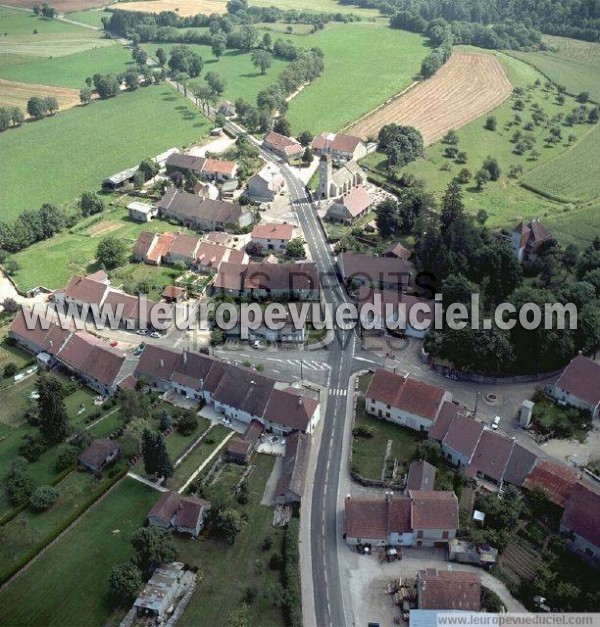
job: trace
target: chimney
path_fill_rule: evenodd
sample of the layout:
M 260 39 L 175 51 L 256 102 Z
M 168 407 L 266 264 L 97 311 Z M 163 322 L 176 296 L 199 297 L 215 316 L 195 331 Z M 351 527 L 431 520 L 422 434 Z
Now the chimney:
M 187 362 L 187 350 L 184 350 L 182 356 L 183 356 L 183 360 L 184 366 Z
M 302 406 L 303 402 L 302 396 L 299 396 L 298 399 L 298 405 L 301 406 Z
M 163 368 L 164 368 L 164 361 L 162 357 L 160 360 L 160 367 Z

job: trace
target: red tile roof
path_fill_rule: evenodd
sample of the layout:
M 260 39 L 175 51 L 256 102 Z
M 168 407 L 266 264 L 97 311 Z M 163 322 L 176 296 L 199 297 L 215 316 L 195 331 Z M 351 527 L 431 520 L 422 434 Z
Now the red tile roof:
M 350 191 L 336 199 L 334 203 L 342 205 L 346 208 L 351 216 L 354 217 L 358 216 L 373 204 L 373 201 L 366 190 L 361 184 Z
M 169 285 L 164 288 L 162 293 L 162 297 L 166 299 L 170 299 L 179 300 L 185 292 L 184 288 L 177 286 Z
M 540 460 L 523 482 L 523 487 L 529 490 L 534 490 L 537 486 L 545 492 L 548 499 L 555 504 L 564 508 L 569 499 L 571 492 L 578 480 L 578 476 L 572 471 L 564 466 L 550 460 Z
M 106 438 L 94 440 L 85 450 L 80 453 L 78 460 L 83 464 L 95 468 L 100 468 L 108 456 L 121 448 L 118 442 Z
M 157 240 L 153 247 L 148 252 L 146 255 L 147 260 L 156 263 L 160 263 L 164 257 L 166 257 L 176 236 L 172 233 L 168 232 L 159 235 Z
M 410 464 L 407 479 L 406 489 L 414 491 L 432 491 L 434 488 L 436 473 L 436 467 L 423 460 L 414 461 Z
M 276 485 L 275 495 L 279 497 L 289 497 L 291 493 L 299 499 L 303 496 L 307 468 L 309 460 L 311 443 L 309 435 L 297 432 L 288 436 L 286 440 L 286 447 L 283 462 L 282 474 Z
M 449 401 L 445 401 L 442 405 L 437 418 L 434 424 L 429 431 L 429 438 L 437 440 L 441 442 L 445 436 L 455 416 L 459 413 L 466 413 L 466 408 L 458 403 Z
M 407 533 L 411 531 L 411 500 L 407 497 L 400 495 L 388 499 L 379 497 L 353 498 L 347 498 L 345 502 L 345 533 L 350 538 L 359 538 L 363 540 L 386 539 L 390 533 Z
M 264 139 L 264 144 L 268 147 L 277 151 L 283 152 L 289 156 L 296 155 L 302 153 L 304 149 L 301 144 L 294 139 L 275 132 L 276 131 L 270 131 Z
M 133 255 L 140 258 L 145 259 L 153 244 L 157 235 L 154 233 L 145 231 L 141 231 L 138 236 L 133 248 Z
M 106 284 L 78 275 L 73 275 L 64 291 L 66 297 L 79 301 L 99 305 L 108 289 Z
M 409 262 L 397 258 L 383 257 L 375 257 L 370 255 L 345 252 L 338 255 L 337 263 L 344 280 L 349 281 L 356 279 L 364 283 L 371 283 L 375 285 L 382 284 L 397 286 L 405 286 L 409 284 L 413 267 Z
M 455 570 L 450 571 L 427 569 L 418 573 L 417 578 L 419 609 L 440 610 L 457 610 L 478 612 L 481 607 L 481 580 L 479 574 L 471 572 Z
M 201 242 L 200 246 L 196 254 L 196 261 L 200 266 L 209 268 L 217 271 L 219 268 L 222 262 L 228 254 L 231 249 L 228 248 L 219 244 L 208 242 Z
M 176 521 L 177 527 L 183 527 L 189 529 L 195 529 L 202 516 L 203 509 L 210 506 L 209 502 L 199 498 L 193 497 L 181 497 L 181 501 L 176 514 Z
M 445 391 L 440 388 L 403 376 L 380 369 L 375 371 L 367 392 L 366 397 L 390 406 L 434 421 L 439 410 Z
M 415 530 L 423 529 L 442 530 L 457 530 L 459 525 L 458 510 L 458 501 L 455 494 L 449 491 L 419 491 L 411 490 L 409 493 L 412 503 L 412 528 Z
M 207 158 L 202 169 L 203 172 L 216 175 L 221 174 L 232 176 L 237 166 L 236 162 Z
M 578 482 L 573 486 L 560 524 L 585 539 L 596 547 L 600 548 L 600 492 L 597 487 L 593 487 L 586 483 Z
M 523 483 L 533 468 L 537 460 L 537 456 L 519 444 L 515 443 L 504 474 L 504 480 L 517 486 L 522 487 Z
M 324 149 L 337 151 L 349 154 L 353 154 L 357 146 L 364 142 L 359 138 L 348 134 L 324 132 L 313 140 L 312 145 L 313 149 L 320 151 L 324 150 Z
M 558 380 L 556 386 L 581 399 L 593 407 L 597 406 L 600 402 L 600 364 L 582 355 L 578 355 L 569 364 L 565 369 Z
M 290 429 L 304 431 L 308 428 L 310 422 L 318 406 L 318 402 L 310 397 L 304 396 L 297 392 L 290 389 L 286 390 L 273 389 L 264 414 L 265 419 L 290 428 Z
M 390 257 L 399 258 L 407 261 L 410 256 L 410 252 L 399 242 L 397 242 L 392 244 L 383 252 L 382 256 L 386 257 Z
M 290 240 L 293 236 L 295 225 L 283 222 L 282 224 L 272 224 L 264 223 L 254 226 L 251 235 L 251 239 L 273 239 Z
M 201 240 L 196 236 L 189 235 L 182 233 L 177 233 L 173 239 L 169 249 L 168 250 L 168 256 L 175 255 L 189 258 L 190 260 L 194 259 L 196 251 Z

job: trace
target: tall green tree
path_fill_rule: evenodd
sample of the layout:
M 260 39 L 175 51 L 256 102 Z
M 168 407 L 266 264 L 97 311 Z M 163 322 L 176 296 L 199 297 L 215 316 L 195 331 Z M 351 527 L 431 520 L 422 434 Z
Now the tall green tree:
M 112 269 L 124 265 L 127 261 L 129 250 L 127 244 L 123 241 L 113 236 L 107 236 L 101 240 L 97 247 L 96 256 L 97 261 L 106 269 Z
M 65 440 L 69 433 L 68 420 L 68 416 L 64 400 L 66 395 L 64 386 L 60 380 L 52 374 L 46 373 L 41 373 L 36 383 L 36 390 L 39 396 L 37 401 L 40 424 L 39 427 L 42 434 L 49 443 L 57 443 Z
M 251 56 L 251 60 L 254 67 L 259 68 L 262 75 L 266 74 L 266 70 L 272 66 L 273 58 L 272 54 L 266 50 L 257 49 L 252 52 Z
M 153 567 L 162 563 L 174 561 L 177 556 L 176 550 L 171 535 L 167 532 L 157 527 L 150 526 L 138 529 L 130 540 L 135 552 L 133 559 L 133 563 L 145 574 L 149 572 Z

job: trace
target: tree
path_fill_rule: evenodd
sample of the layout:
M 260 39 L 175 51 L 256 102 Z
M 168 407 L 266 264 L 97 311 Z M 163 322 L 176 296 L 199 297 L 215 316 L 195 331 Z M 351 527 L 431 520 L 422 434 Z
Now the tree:
M 143 432 L 142 441 L 142 450 L 144 459 L 145 471 L 150 475 L 166 479 L 173 475 L 174 469 L 169 458 L 165 443 L 161 434 L 152 432 L 149 428 Z
M 413 127 L 400 125 L 393 123 L 383 126 L 380 130 L 378 136 L 378 150 L 385 153 L 388 159 L 388 166 L 402 167 L 408 163 L 416 159 L 423 151 L 423 139 L 419 131 Z
M 148 181 L 158 174 L 160 168 L 158 164 L 151 158 L 146 158 L 139 165 L 138 169 L 141 173 L 143 177 L 144 181 Z
M 198 418 L 196 414 L 193 410 L 184 411 L 177 421 L 177 429 L 183 436 L 188 436 L 196 430 L 198 426 Z
M 112 568 L 109 578 L 109 585 L 111 594 L 118 604 L 128 605 L 137 596 L 143 585 L 142 574 L 139 568 L 133 563 L 127 562 L 116 566 Z
M 265 50 L 271 50 L 272 46 L 272 38 L 269 32 L 265 32 L 262 39 L 262 45 Z
M 300 237 L 296 237 L 291 239 L 288 243 L 286 247 L 286 253 L 289 257 L 302 259 L 306 257 L 305 248 L 305 241 Z
M 499 179 L 501 171 L 497 160 L 491 156 L 487 156 L 483 163 L 482 168 L 488 171 L 490 176 L 490 180 L 495 181 Z
M 94 76 L 94 85 L 100 99 L 107 99 L 116 96 L 120 90 L 120 82 L 113 74 L 103 75 L 98 74 Z
M 92 92 L 90 88 L 86 87 L 86 88 L 81 88 L 79 97 L 82 104 L 86 105 L 90 103 L 92 99 Z
M 34 489 L 34 485 L 32 479 L 26 470 L 26 462 L 22 458 L 18 458 L 11 462 L 10 469 L 5 482 L 6 492 L 9 500 L 12 505 L 17 506 L 27 502 Z
M 133 563 L 144 573 L 148 573 L 153 566 L 167 562 L 171 562 L 175 560 L 177 555 L 172 538 L 169 533 L 157 527 L 152 526 L 138 529 L 134 534 L 131 540 L 135 553 L 132 559 Z
M 75 446 L 69 444 L 65 444 L 61 446 L 56 462 L 55 468 L 57 472 L 61 472 L 65 470 L 74 466 L 77 462 L 78 450 Z
M 4 107 L 0 107 L 0 133 L 6 130 L 10 127 L 11 121 L 10 110 Z
M 579 103 L 584 104 L 588 102 L 590 97 L 589 92 L 585 91 L 581 92 L 577 95 L 576 99 Z
M 126 242 L 113 236 L 107 236 L 101 240 L 97 247 L 96 258 L 99 264 L 106 269 L 111 269 L 125 265 L 129 255 L 129 250 Z
M 30 116 L 36 119 L 40 119 L 44 117 L 46 113 L 46 104 L 45 99 L 37 96 L 33 96 L 28 100 L 27 107 L 27 111 Z
M 468 156 L 466 152 L 464 151 L 458 151 L 456 155 L 456 162 L 460 164 L 466 164 L 468 160 Z
M 118 399 L 123 417 L 126 422 L 138 419 L 146 420 L 150 418 L 150 400 L 148 395 L 142 393 L 137 390 L 132 390 L 126 389 L 119 392 Z
M 170 69 L 173 74 L 182 73 L 186 73 L 192 78 L 200 75 L 204 64 L 202 58 L 187 45 L 178 45 L 171 48 L 168 64 Z
M 148 56 L 147 52 L 143 49 L 136 46 L 132 51 L 132 57 L 138 66 L 139 67 L 145 66 L 147 62 Z
M 212 38 L 211 48 L 212 52 L 215 57 L 219 60 L 226 50 L 226 41 L 224 37 L 220 36 L 216 36 Z
M 205 80 L 213 92 L 219 97 L 225 92 L 227 83 L 223 76 L 216 72 L 210 70 L 205 76 Z
M 452 129 L 447 132 L 445 136 L 443 137 L 442 142 L 451 145 L 457 145 L 459 140 L 457 134 L 455 130 Z
M 302 146 L 307 147 L 312 143 L 314 137 L 312 133 L 309 131 L 305 130 L 298 136 L 298 140 Z
M 161 47 L 156 50 L 156 56 L 157 60 L 160 65 L 160 66 L 164 67 L 167 62 L 167 55 L 164 49 Z
M 273 130 L 279 134 L 288 136 L 291 135 L 291 125 L 287 119 L 287 118 L 279 116 L 274 122 L 273 126 Z
M 18 370 L 17 365 L 13 362 L 9 362 L 7 363 L 6 363 L 3 369 L 3 375 L 5 378 L 9 378 L 14 376 L 17 372 Z
M 82 215 L 85 216 L 89 216 L 94 214 L 101 213 L 104 209 L 104 204 L 102 199 L 94 192 L 89 191 L 83 193 L 80 199 L 80 203 L 79 203 Z
M 225 344 L 225 336 L 223 330 L 217 327 L 211 330 L 210 339 L 210 344 L 213 346 L 219 346 Z
M 46 373 L 41 373 L 36 383 L 36 390 L 39 396 L 37 402 L 40 421 L 40 430 L 45 439 L 50 443 L 55 443 L 65 440 L 69 432 L 68 423 L 68 417 L 64 401 L 66 394 L 65 388 L 62 383 L 56 376 Z
M 484 127 L 486 130 L 495 131 L 497 127 L 497 120 L 495 116 L 491 115 L 486 118 L 486 121 Z
M 50 115 L 54 115 L 59 109 L 59 104 L 56 98 L 52 96 L 47 96 L 44 98 L 45 108 Z
M 391 199 L 386 199 L 377 205 L 376 210 L 376 222 L 378 230 L 382 238 L 386 239 L 396 234 L 400 231 L 401 223 L 399 212 L 399 206 L 397 202 Z
M 273 58 L 272 54 L 266 50 L 256 49 L 251 53 L 251 59 L 253 66 L 260 69 L 261 74 L 266 74 L 266 70 L 272 66 Z
M 310 146 L 307 146 L 304 151 L 302 157 L 302 162 L 307 166 L 311 164 L 313 160 L 314 156 L 314 153 Z
M 238 41 L 239 49 L 246 52 L 251 50 L 254 46 L 258 37 L 258 33 L 256 29 L 252 26 L 246 24 L 241 26 L 238 32 Z
M 130 70 L 125 73 L 124 79 L 126 87 L 131 91 L 136 90 L 139 86 L 139 73 L 135 70 Z
M 477 185 L 477 189 L 481 191 L 485 186 L 486 183 L 490 181 L 490 174 L 488 170 L 482 168 L 475 174 L 475 178 Z
M 218 512 L 216 520 L 216 528 L 232 546 L 234 544 L 237 534 L 242 531 L 246 523 L 239 512 L 231 507 Z
M 45 485 L 37 487 L 31 494 L 29 502 L 32 509 L 39 512 L 49 509 L 58 497 L 58 491 L 50 485 Z
M 462 184 L 466 184 L 470 182 L 472 175 L 470 171 L 466 168 L 462 168 L 459 172 L 456 178 L 457 178 L 458 182 Z

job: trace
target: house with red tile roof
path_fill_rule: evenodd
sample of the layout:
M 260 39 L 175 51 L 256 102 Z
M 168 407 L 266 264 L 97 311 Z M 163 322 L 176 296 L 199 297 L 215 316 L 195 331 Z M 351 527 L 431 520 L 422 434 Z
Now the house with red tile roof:
M 410 490 L 409 494 L 411 501 L 411 526 L 414 536 L 413 541 L 415 546 L 421 546 L 430 547 L 447 545 L 448 541 L 454 539 L 459 526 L 458 507 L 458 500 L 454 492 L 444 491 L 422 491 Z
M 444 402 L 453 400 L 451 393 L 442 389 L 414 379 L 407 374 L 396 374 L 379 368 L 374 374 L 366 393 L 366 411 L 373 416 L 419 431 L 428 431 L 434 424 Z
M 426 491 L 432 491 L 434 487 L 436 475 L 436 467 L 424 460 L 418 460 L 411 463 L 407 474 L 405 492 L 407 495 L 411 490 Z
M 571 493 L 579 478 L 577 474 L 565 466 L 549 459 L 542 459 L 537 462 L 526 478 L 522 481 L 522 487 L 530 491 L 537 489 L 541 489 L 550 501 L 561 508 L 565 507 L 570 497 Z
M 163 290 L 161 294 L 162 298 L 168 303 L 177 303 L 187 298 L 187 294 L 185 288 L 183 287 L 171 285 L 167 285 Z
M 333 161 L 339 163 L 344 163 L 351 160 L 358 160 L 366 156 L 367 152 L 366 146 L 360 138 L 342 133 L 323 132 L 313 139 L 312 147 L 315 152 L 320 155 L 330 155 Z
M 211 504 L 206 500 L 194 497 L 187 497 L 171 491 L 165 491 L 150 510 L 147 517 L 149 525 L 159 527 L 163 529 L 173 529 L 180 533 L 187 533 L 196 539 L 204 526 Z
M 410 256 L 410 252 L 399 242 L 395 242 L 390 245 L 382 254 L 382 256 L 396 258 L 408 261 Z
M 345 541 L 351 545 L 370 543 L 377 546 L 404 546 L 429 547 L 446 545 L 448 541 L 455 538 L 458 525 L 458 502 L 453 492 L 419 491 L 411 490 L 408 495 L 396 495 L 388 492 L 384 497 L 354 497 L 348 496 L 345 500 Z
M 105 466 L 109 465 L 117 461 L 121 454 L 122 448 L 118 442 L 107 438 L 93 440 L 88 447 L 81 452 L 78 457 L 78 462 L 88 470 L 93 473 L 101 473 Z
M 279 224 L 269 223 L 263 223 L 255 225 L 251 233 L 251 241 L 259 245 L 265 250 L 285 251 L 289 241 L 295 237 L 296 231 L 295 225 L 285 222 Z
M 265 137 L 263 141 L 263 147 L 278 155 L 288 162 L 301 157 L 304 152 L 304 148 L 297 140 L 278 133 L 274 131 L 270 131 Z
M 226 451 L 226 458 L 230 461 L 242 464 L 248 464 L 252 458 L 264 429 L 264 425 L 259 420 L 252 420 L 242 436 L 235 436 L 229 440 Z
M 363 184 L 353 188 L 347 192 L 336 198 L 328 208 L 325 216 L 327 220 L 334 222 L 340 222 L 346 224 L 351 224 L 357 219 L 365 215 L 374 203 Z
M 417 597 L 419 610 L 455 610 L 477 612 L 481 610 L 482 591 L 480 574 L 468 571 L 427 569 L 417 572 Z
M 109 286 L 104 282 L 95 280 L 91 278 L 78 275 L 73 275 L 64 289 L 56 290 L 54 294 L 55 303 L 67 306 L 73 304 L 80 308 L 87 304 L 93 304 L 99 306 L 103 303 L 106 296 L 109 290 Z
M 266 163 L 263 167 L 248 180 L 247 189 L 248 196 L 255 202 L 272 202 L 276 196 L 282 192 L 285 188 L 285 180 L 279 168 L 274 163 Z
M 442 453 L 447 460 L 460 468 L 468 466 L 474 454 L 484 430 L 483 423 L 467 417 L 464 414 L 457 412 L 451 422 L 446 433 L 441 442 L 442 449 Z
M 600 417 L 600 364 L 582 355 L 578 355 L 570 362 L 554 385 L 546 386 L 546 390 L 559 402 L 565 403 L 569 406 L 585 410 L 590 412 L 592 419 Z
M 320 419 L 320 406 L 317 400 L 302 394 L 296 388 L 287 388 L 283 390 L 273 389 L 263 415 L 263 421 L 266 427 L 271 429 L 276 435 L 283 435 L 291 431 L 299 431 L 312 434 Z
M 206 180 L 216 180 L 220 181 L 229 180 L 235 178 L 238 167 L 235 162 L 189 155 L 181 153 L 173 153 L 167 159 L 165 165 L 167 174 L 171 174 L 178 172 L 184 175 L 192 172 L 199 178 Z
M 579 480 L 572 488 L 560 524 L 560 530 L 566 539 L 566 545 L 572 552 L 576 553 L 597 567 L 600 567 L 600 488 Z
M 549 243 L 554 239 L 551 233 L 539 220 L 536 219 L 528 224 L 521 222 L 513 231 L 511 237 L 511 243 L 513 252 L 519 262 L 528 261 L 533 261 L 537 259 L 544 245 Z
M 216 273 L 224 263 L 233 264 L 237 264 L 243 266 L 247 265 L 249 261 L 248 255 L 243 250 L 237 250 L 218 244 L 206 241 L 202 241 L 197 251 L 194 268 L 197 272 L 209 274 Z
M 339 254 L 337 258 L 337 267 L 344 282 L 351 290 L 363 285 L 380 290 L 403 291 L 410 285 L 413 272 L 413 265 L 401 259 L 384 257 L 378 257 L 370 255 L 345 252 Z

